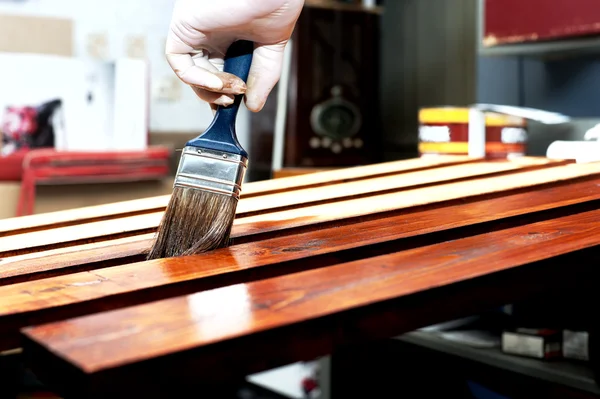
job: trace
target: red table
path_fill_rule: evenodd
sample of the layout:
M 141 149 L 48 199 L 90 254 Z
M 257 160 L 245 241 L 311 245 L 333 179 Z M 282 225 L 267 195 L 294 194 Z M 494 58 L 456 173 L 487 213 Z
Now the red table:
M 52 149 L 38 149 L 18 152 L 6 157 L 0 157 L 0 181 L 21 181 L 21 189 L 17 212 L 17 216 L 29 215 L 33 213 L 35 198 L 36 184 L 71 184 L 94 183 L 107 183 L 162 179 L 170 173 L 169 162 L 171 152 L 167 147 L 155 146 L 143 151 L 89 152 L 63 152 Z

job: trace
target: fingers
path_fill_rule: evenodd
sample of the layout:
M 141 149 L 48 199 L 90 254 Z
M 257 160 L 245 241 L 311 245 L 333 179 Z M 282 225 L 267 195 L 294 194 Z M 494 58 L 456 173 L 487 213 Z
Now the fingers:
M 169 64 L 178 77 L 185 83 L 191 86 L 205 90 L 225 94 L 244 94 L 246 90 L 246 84 L 239 78 L 233 75 L 219 71 L 215 65 L 209 59 L 209 54 L 203 50 L 195 50 L 174 37 L 168 39 L 166 57 Z
M 191 86 L 196 95 L 202 100 L 210 104 L 214 104 L 215 106 L 214 108 L 219 105 L 224 106 L 228 106 L 232 104 L 234 100 L 234 96 L 230 94 L 225 94 L 206 90 L 193 86 Z
M 232 74 L 224 72 L 216 72 L 215 74 L 223 83 L 222 88 L 218 92 L 225 94 L 234 94 L 234 95 L 246 93 L 247 87 L 246 83 L 240 78 Z
M 221 79 L 212 72 L 195 64 L 194 60 L 190 54 L 184 54 L 168 53 L 166 57 L 169 64 L 178 77 L 186 84 L 202 88 L 206 90 L 217 91 L 221 90 L 224 85 Z
M 195 49 L 188 45 L 172 31 L 167 41 L 166 56 L 168 63 L 179 78 L 185 83 L 192 87 L 199 98 L 211 104 L 226 106 L 232 104 L 234 95 L 246 94 L 246 107 L 253 112 L 259 112 L 263 107 L 268 97 L 280 78 L 285 48 L 287 41 L 271 45 L 259 45 L 254 49 L 253 59 L 248 78 L 246 83 L 235 75 L 223 72 L 217 68 L 224 62 L 221 58 L 209 55 L 208 51 Z M 222 53 L 218 50 L 216 54 Z
M 279 80 L 281 73 L 285 47 L 287 42 L 271 45 L 261 45 L 256 48 L 253 55 L 253 60 L 247 83 L 246 96 L 246 107 L 253 112 L 259 112 L 263 107 L 270 93 Z

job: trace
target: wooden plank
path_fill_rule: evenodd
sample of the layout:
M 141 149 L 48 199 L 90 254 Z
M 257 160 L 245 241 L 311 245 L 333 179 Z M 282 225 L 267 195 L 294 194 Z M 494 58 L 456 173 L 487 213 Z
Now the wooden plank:
M 240 201 L 237 212 L 240 217 L 276 210 L 293 209 L 301 205 L 333 202 L 337 200 L 344 200 L 400 191 L 410 188 L 424 187 L 430 185 L 446 183 L 478 177 L 524 172 L 542 167 L 557 167 L 565 164 L 563 162 L 555 163 L 549 163 L 544 159 L 531 159 L 520 162 L 481 162 L 437 168 L 428 170 L 397 175 L 388 176 L 339 184 L 323 186 L 317 189 L 313 188 L 302 189 L 246 199 L 245 201 Z
M 366 214 L 371 214 L 398 209 L 397 203 L 405 207 L 455 199 L 458 195 L 465 197 L 553 181 L 557 181 L 600 173 L 600 164 L 574 164 L 566 166 L 555 166 L 563 164 L 549 164 L 546 169 L 539 169 L 528 170 L 529 166 L 539 166 L 532 162 L 525 163 L 524 169 L 515 168 L 509 163 L 489 163 L 494 167 L 489 167 L 482 163 L 465 170 L 462 165 L 435 170 L 447 172 L 443 175 L 429 171 L 416 172 L 398 177 L 382 178 L 391 180 L 382 182 L 376 178 L 373 188 L 374 193 L 382 192 L 388 193 L 365 198 L 361 195 L 369 192 L 371 186 L 367 184 L 344 183 L 337 186 L 337 190 L 327 191 L 338 202 L 329 203 L 317 194 L 321 189 L 315 191 L 309 190 L 297 196 L 287 197 L 288 202 L 276 200 L 272 201 L 267 198 L 287 194 L 273 194 L 246 206 L 243 199 L 239 203 L 232 238 L 239 237 L 239 230 L 255 228 L 258 222 L 262 227 L 269 221 L 271 231 L 284 224 L 272 221 L 286 221 L 287 226 L 295 226 L 319 223 Z M 122 218 L 26 233 L 25 239 L 22 235 L 15 235 L 0 237 L 0 258 L 57 248 L 63 246 L 102 241 L 129 236 L 154 232 L 162 216 L 161 212 Z M 476 177 L 479 173 L 484 176 L 488 174 L 488 178 L 475 179 L 470 182 L 460 182 L 458 176 L 469 176 Z M 459 182 L 429 187 L 425 186 L 436 181 L 451 181 L 455 179 Z M 501 174 L 493 176 L 502 171 L 519 173 L 518 178 Z M 408 191 L 412 183 L 422 190 L 433 189 L 434 192 L 414 190 Z M 356 200 L 343 200 L 346 197 L 353 198 L 352 193 L 356 193 Z M 345 197 L 337 197 L 335 192 L 343 192 Z M 262 209 L 269 210 L 269 215 L 263 215 Z M 286 211 L 276 212 L 279 208 Z M 242 229 L 237 225 L 246 225 Z M 329 215 L 336 215 L 333 220 Z M 405 187 L 403 179 L 408 182 Z M 346 185 L 352 185 L 347 190 Z
M 170 195 L 159 196 L 86 207 L 72 209 L 18 217 L 9 218 L 0 220 L 0 237 L 4 237 L 12 235 L 21 234 L 43 230 L 96 222 L 115 218 L 119 218 L 163 211 L 169 201 Z
M 541 166 L 546 167 L 563 165 L 559 162 L 550 162 L 533 158 L 516 162 L 485 162 L 445 167 L 354 182 L 337 184 L 333 186 L 294 191 L 290 193 L 280 193 L 241 200 L 236 211 L 237 219 L 279 209 L 293 209 L 314 204 L 365 196 L 388 192 L 392 193 L 415 186 L 423 186 L 430 184 L 486 175 L 492 176 L 497 173 L 524 171 Z M 81 243 L 87 240 L 98 241 L 154 232 L 164 212 L 155 212 L 122 218 L 105 220 L 26 233 L 26 240 L 19 234 L 0 237 L 0 256 L 3 257 L 59 247 L 71 242 Z
M 463 156 L 445 155 L 441 157 L 426 157 L 380 163 L 370 165 L 350 167 L 334 170 L 317 172 L 309 175 L 285 177 L 253 182 L 250 188 L 244 188 L 244 197 L 249 198 L 259 193 L 264 194 L 271 194 L 293 190 L 319 187 L 325 185 L 336 184 L 379 177 L 389 176 L 401 173 L 407 173 L 426 170 L 441 167 L 476 162 L 480 163 L 481 159 Z M 525 157 L 515 162 L 544 162 L 545 158 L 529 157 Z
M 246 375 L 265 367 L 265 359 L 275 358 L 283 363 L 330 352 L 337 344 L 397 335 L 439 319 L 463 315 L 526 296 L 540 289 L 539 281 L 556 286 L 578 280 L 567 271 L 577 270 L 579 276 L 590 276 L 594 265 L 600 258 L 600 210 L 595 209 L 425 246 L 254 282 L 229 286 L 198 293 L 24 329 L 25 353 L 33 353 L 34 370 L 62 385 L 68 384 L 88 392 L 119 392 L 140 382 L 178 381 L 193 376 L 209 380 L 223 373 Z M 547 261 L 569 254 L 574 255 L 551 263 Z M 576 263 L 564 263 L 565 259 L 578 259 Z
M 145 260 L 150 245 L 154 234 L 144 234 L 123 238 L 58 248 L 0 259 L 0 286 L 47 277 L 75 272 Z
M 246 183 L 243 189 L 243 198 L 251 198 L 255 196 L 287 191 L 329 184 L 333 184 L 402 173 L 478 161 L 477 159 L 461 156 L 444 156 L 433 158 L 418 158 L 350 168 L 335 173 L 323 172 L 316 173 L 309 178 L 286 178 Z M 171 195 L 159 196 L 115 203 L 81 208 L 77 209 L 0 220 L 0 237 L 8 235 L 98 221 L 147 213 L 152 213 L 165 210 Z M 524 162 L 535 161 L 536 158 L 525 157 Z M 542 157 L 538 162 L 544 162 Z
M 320 168 L 312 168 L 308 167 L 304 168 L 300 167 L 291 167 L 289 168 L 284 168 L 272 171 L 272 178 L 277 179 L 277 178 L 297 176 L 319 172 L 333 170 L 337 169 L 341 169 L 340 167 Z
M 339 220 L 346 220 L 351 217 L 347 213 L 349 209 L 356 209 L 361 218 L 408 208 L 435 204 L 440 205 L 447 201 L 461 200 L 473 200 L 482 195 L 496 195 L 501 196 L 520 189 L 547 184 L 557 184 L 561 182 L 592 178 L 599 175 L 600 169 L 600 163 L 572 164 L 564 166 L 531 171 L 524 171 L 516 174 L 487 177 L 432 186 L 399 192 L 339 202 L 270 213 L 243 218 L 237 221 L 236 225 L 257 225 L 263 228 L 277 230 L 279 223 L 283 223 L 287 226 L 309 223 L 329 222 Z
M 336 225 L 359 217 L 363 220 L 372 219 L 381 213 L 388 212 L 408 211 L 411 207 L 430 205 L 444 206 L 447 202 L 476 196 L 532 187 L 550 182 L 554 183 L 580 177 L 598 176 L 600 172 L 600 163 L 586 165 L 571 165 L 558 168 L 552 174 L 545 171 L 525 172 L 519 175 L 519 179 L 509 176 L 500 176 L 425 188 L 405 192 L 338 202 L 337 204 L 327 204 L 306 208 L 303 215 L 299 215 L 300 210 L 276 212 L 268 215 L 259 215 L 236 220 L 232 236 L 236 242 L 246 242 L 259 236 L 263 238 L 280 234 L 291 234 L 304 229 Z M 135 237 L 153 230 L 160 216 L 151 214 L 137 216 L 124 223 L 114 220 L 73 227 L 54 229 L 52 233 L 43 231 L 26 234 L 26 239 L 15 236 L 0 238 L 0 252 L 6 256 L 0 263 L 0 285 L 6 284 L 5 279 L 15 279 L 20 275 L 27 279 L 27 268 L 23 268 L 23 263 L 28 261 L 29 257 L 23 255 L 52 251 L 44 269 L 40 269 L 40 262 L 36 262 L 32 269 L 32 275 L 53 271 L 69 272 L 64 267 L 80 267 L 87 263 L 85 269 L 89 270 L 121 257 L 121 250 L 127 259 L 134 255 L 130 252 L 135 249 L 139 255 L 145 254 L 152 240 L 148 235 L 139 240 Z M 118 245 L 110 251 L 103 252 L 92 249 L 88 252 L 87 248 L 68 248 L 91 242 L 102 242 L 133 234 L 131 241 L 137 241 L 134 245 Z M 116 228 L 128 228 L 129 233 L 121 231 L 117 234 L 112 234 Z M 88 256 L 97 262 L 88 262 Z
M 346 260 L 363 258 L 472 234 L 572 212 L 598 208 L 600 197 L 600 179 L 503 195 L 499 198 L 489 198 L 471 202 L 460 201 L 443 208 L 423 209 L 408 213 L 402 212 L 366 221 L 357 220 L 348 224 L 236 245 L 193 257 L 161 259 L 99 269 L 92 272 L 82 272 L 0 287 L 0 297 L 5 298 L 0 303 L 0 350 L 16 345 L 16 330 L 23 326 L 80 315 L 95 311 L 122 307 L 154 299 L 158 299 L 236 283 L 271 277 L 313 268 L 321 268 Z
M 81 244 L 111 240 L 150 233 L 154 233 L 162 217 L 162 212 L 158 212 L 128 217 L 121 219 L 113 219 L 58 228 L 8 236 L 0 238 L 0 257 L 5 257 L 30 253 L 63 247 L 68 245 Z

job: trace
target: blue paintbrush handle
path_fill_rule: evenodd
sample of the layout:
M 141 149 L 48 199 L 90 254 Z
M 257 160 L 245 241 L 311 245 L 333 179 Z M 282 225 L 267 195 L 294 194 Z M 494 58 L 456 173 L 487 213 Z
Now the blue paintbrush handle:
M 234 103 L 228 107 L 219 106 L 212 123 L 203 134 L 187 143 L 188 146 L 198 147 L 231 153 L 248 157 L 247 153 L 242 147 L 237 139 L 235 124 L 240 105 L 244 95 L 237 95 L 234 99 Z M 230 46 L 225 57 L 224 71 L 236 75 L 246 83 L 252 61 L 254 46 L 253 42 L 245 41 L 237 41 Z

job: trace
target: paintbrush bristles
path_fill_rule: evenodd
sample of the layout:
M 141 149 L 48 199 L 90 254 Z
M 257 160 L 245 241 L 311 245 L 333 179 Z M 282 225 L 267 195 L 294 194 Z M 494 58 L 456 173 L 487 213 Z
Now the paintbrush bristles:
M 175 187 L 172 196 L 159 226 L 155 241 L 148 255 L 148 259 L 164 258 L 196 254 L 222 247 L 228 245 L 232 227 L 235 216 L 238 200 L 232 196 L 216 194 L 199 189 Z

